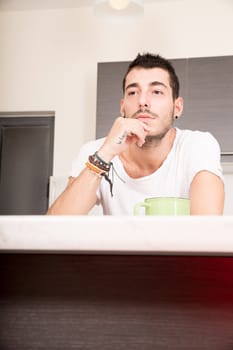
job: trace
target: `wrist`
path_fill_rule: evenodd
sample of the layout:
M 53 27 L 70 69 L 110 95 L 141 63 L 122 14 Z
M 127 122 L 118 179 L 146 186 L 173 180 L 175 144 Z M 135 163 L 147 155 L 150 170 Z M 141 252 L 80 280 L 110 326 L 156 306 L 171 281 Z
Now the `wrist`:
M 107 162 L 100 157 L 96 151 L 94 154 L 89 156 L 88 159 L 88 160 L 85 164 L 88 169 L 93 172 L 99 177 L 104 177 L 107 182 L 108 182 L 110 186 L 110 190 L 111 196 L 113 196 L 112 189 L 113 185 L 112 181 L 109 177 L 109 173 L 112 166 L 112 164 L 111 162 Z
M 108 150 L 103 148 L 102 146 L 96 153 L 97 155 L 102 161 L 106 163 L 110 163 L 114 156 L 113 154 L 112 156 L 111 152 L 110 154 Z

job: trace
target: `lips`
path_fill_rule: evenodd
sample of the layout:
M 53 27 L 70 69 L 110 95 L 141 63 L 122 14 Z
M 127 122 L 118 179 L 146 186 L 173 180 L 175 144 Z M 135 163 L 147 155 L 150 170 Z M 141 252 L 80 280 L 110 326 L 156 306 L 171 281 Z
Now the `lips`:
M 148 120 L 157 119 L 158 115 L 152 112 L 148 109 L 141 109 L 137 111 L 130 117 L 137 119 L 146 120 Z
M 154 119 L 154 117 L 150 115 L 146 115 L 142 114 L 144 115 L 141 114 L 139 115 L 137 115 L 136 118 L 137 119 L 143 120 Z

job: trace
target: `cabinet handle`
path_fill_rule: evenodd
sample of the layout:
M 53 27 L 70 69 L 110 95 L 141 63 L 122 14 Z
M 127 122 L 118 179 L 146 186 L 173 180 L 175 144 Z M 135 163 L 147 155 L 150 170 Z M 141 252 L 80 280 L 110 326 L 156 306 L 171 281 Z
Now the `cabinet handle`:
M 233 152 L 223 152 L 222 151 L 221 156 L 233 156 Z

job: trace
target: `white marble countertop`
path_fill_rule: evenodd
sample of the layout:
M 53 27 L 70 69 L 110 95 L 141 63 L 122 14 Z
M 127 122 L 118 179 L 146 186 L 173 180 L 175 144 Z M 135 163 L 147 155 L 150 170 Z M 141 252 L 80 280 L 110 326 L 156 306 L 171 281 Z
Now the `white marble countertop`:
M 137 217 L 121 216 L 117 217 L 105 216 L 0 216 L 0 252 L 33 253 L 60 253 L 97 254 L 188 254 L 202 255 L 204 254 L 213 255 L 233 255 L 233 216 L 214 216 L 210 217 L 206 216 L 186 217 Z

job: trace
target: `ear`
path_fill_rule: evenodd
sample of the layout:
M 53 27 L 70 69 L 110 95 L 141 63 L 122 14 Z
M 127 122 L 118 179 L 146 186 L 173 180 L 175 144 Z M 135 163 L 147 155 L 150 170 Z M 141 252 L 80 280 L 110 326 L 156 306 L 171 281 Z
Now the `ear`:
M 180 117 L 183 111 L 183 108 L 184 102 L 182 97 L 178 97 L 175 101 L 174 106 L 174 118 L 176 117 Z
M 124 103 L 124 99 L 121 99 L 120 102 L 120 113 L 122 117 L 125 116 Z

